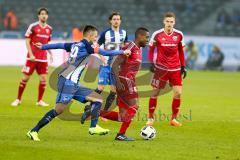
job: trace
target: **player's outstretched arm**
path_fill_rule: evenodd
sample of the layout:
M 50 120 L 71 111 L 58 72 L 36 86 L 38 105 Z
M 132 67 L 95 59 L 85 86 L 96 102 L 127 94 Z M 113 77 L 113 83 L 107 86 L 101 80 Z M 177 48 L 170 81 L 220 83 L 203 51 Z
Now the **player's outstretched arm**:
M 46 44 L 42 45 L 41 43 L 37 43 L 34 45 L 43 50 L 56 49 L 63 49 L 67 51 L 67 52 L 71 51 L 71 46 L 75 43 L 60 43 Z
M 104 56 L 114 56 L 122 54 L 129 55 L 131 54 L 131 51 L 129 50 L 106 50 L 99 48 L 99 52 L 98 50 L 99 54 L 100 54 Z

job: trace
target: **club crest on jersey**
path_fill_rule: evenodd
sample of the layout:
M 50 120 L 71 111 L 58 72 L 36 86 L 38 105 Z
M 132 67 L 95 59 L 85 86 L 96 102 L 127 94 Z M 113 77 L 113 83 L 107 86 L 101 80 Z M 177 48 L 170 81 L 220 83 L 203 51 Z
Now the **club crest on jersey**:
M 40 32 L 42 30 L 38 29 L 37 32 Z
M 177 41 L 178 37 L 177 36 L 173 36 L 173 40 L 176 41 Z
M 163 41 L 167 40 L 163 37 L 162 40 Z
M 50 32 L 49 29 L 47 29 L 45 30 L 47 34 Z

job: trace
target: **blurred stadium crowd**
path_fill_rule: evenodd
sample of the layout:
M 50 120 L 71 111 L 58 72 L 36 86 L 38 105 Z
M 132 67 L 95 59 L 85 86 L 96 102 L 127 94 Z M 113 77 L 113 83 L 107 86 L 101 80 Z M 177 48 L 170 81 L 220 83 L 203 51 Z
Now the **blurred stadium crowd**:
M 36 11 L 38 7 L 47 7 L 50 11 L 48 23 L 54 28 L 53 39 L 69 39 L 73 36 L 81 36 L 81 29 L 86 24 L 92 24 L 98 27 L 101 32 L 104 29 L 108 26 L 107 18 L 112 11 L 117 11 L 121 13 L 122 17 L 122 27 L 128 31 L 129 37 L 133 36 L 134 31 L 137 27 L 142 26 L 147 27 L 152 32 L 161 28 L 163 14 L 168 11 L 173 11 L 177 16 L 177 24 L 176 28 L 182 31 L 185 35 L 204 36 L 213 36 L 236 37 L 240 36 L 240 8 L 239 10 L 240 1 L 238 0 L 183 0 L 100 0 L 93 0 L 89 1 L 83 0 L 42 0 L 20 0 L 0 0 L 0 38 L 9 38 L 20 39 L 24 38 L 24 34 L 29 24 L 30 24 L 37 20 Z M 188 57 L 186 57 L 189 68 L 194 68 L 198 57 L 199 45 L 195 45 L 193 40 L 187 40 L 187 47 Z M 209 68 L 209 64 L 214 56 L 217 56 L 219 66 L 217 66 L 218 70 L 223 70 L 221 66 L 224 60 L 224 53 L 218 43 L 211 48 L 211 53 L 206 59 L 204 68 Z M 222 53 L 223 56 L 215 55 L 215 51 Z M 233 56 L 240 57 L 239 55 L 235 55 Z

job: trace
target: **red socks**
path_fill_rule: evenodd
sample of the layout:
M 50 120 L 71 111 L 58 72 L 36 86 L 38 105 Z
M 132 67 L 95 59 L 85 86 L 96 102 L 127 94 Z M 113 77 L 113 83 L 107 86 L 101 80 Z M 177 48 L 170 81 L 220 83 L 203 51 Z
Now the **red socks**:
M 108 111 L 104 111 L 102 110 L 100 114 L 100 116 L 111 120 L 116 121 L 122 122 L 121 129 L 120 127 L 119 134 L 125 134 L 125 133 L 129 126 L 138 109 L 136 105 L 129 107 L 126 111 L 125 115 L 121 116 L 121 119 L 119 113 L 120 112 Z
M 107 111 L 101 110 L 100 115 L 101 117 L 111 120 L 116 121 L 120 121 L 119 114 L 119 112 L 109 111 Z
M 119 134 L 125 134 L 125 133 L 129 126 L 133 118 L 137 111 L 137 107 L 135 106 L 130 106 L 132 107 L 128 108 L 126 112 L 127 112 L 123 118 L 122 120 L 122 124 L 120 130 L 119 129 Z
M 42 100 L 43 95 L 46 87 L 46 81 L 40 81 L 38 91 L 38 103 L 41 99 Z
M 174 98 L 172 102 L 172 119 L 175 119 L 176 118 L 179 111 L 179 109 L 181 101 L 180 99 L 176 99 Z
M 157 102 L 157 97 L 150 97 L 149 102 L 149 118 L 154 118 L 154 112 L 156 108 Z
M 23 80 L 21 80 L 19 86 L 17 99 L 21 100 L 22 96 L 23 93 L 26 86 L 27 81 Z

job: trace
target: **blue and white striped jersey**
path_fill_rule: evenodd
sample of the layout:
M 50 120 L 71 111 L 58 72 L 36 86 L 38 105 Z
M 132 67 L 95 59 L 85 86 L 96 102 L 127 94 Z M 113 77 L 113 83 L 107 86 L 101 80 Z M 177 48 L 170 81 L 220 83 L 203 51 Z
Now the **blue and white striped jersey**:
M 115 31 L 110 28 L 108 28 L 108 29 L 101 33 L 99 39 L 98 38 L 98 43 L 99 45 L 104 47 L 104 49 L 109 50 L 120 50 L 121 46 L 126 42 L 128 41 L 128 39 L 127 32 L 125 30 L 121 29 L 120 28 L 118 32 Z M 113 57 L 111 56 L 104 56 L 107 61 L 107 66 L 110 66 L 112 62 Z
M 68 52 L 69 51 L 71 50 L 70 55 L 68 61 L 68 66 L 62 71 L 60 75 L 64 76 L 65 78 L 70 80 L 74 82 L 74 83 L 78 83 L 80 79 L 82 73 L 86 67 L 86 66 L 88 62 L 89 55 L 94 53 L 94 48 L 91 46 L 93 45 L 86 40 L 84 38 L 83 40 L 77 43 L 65 43 L 65 48 Z

